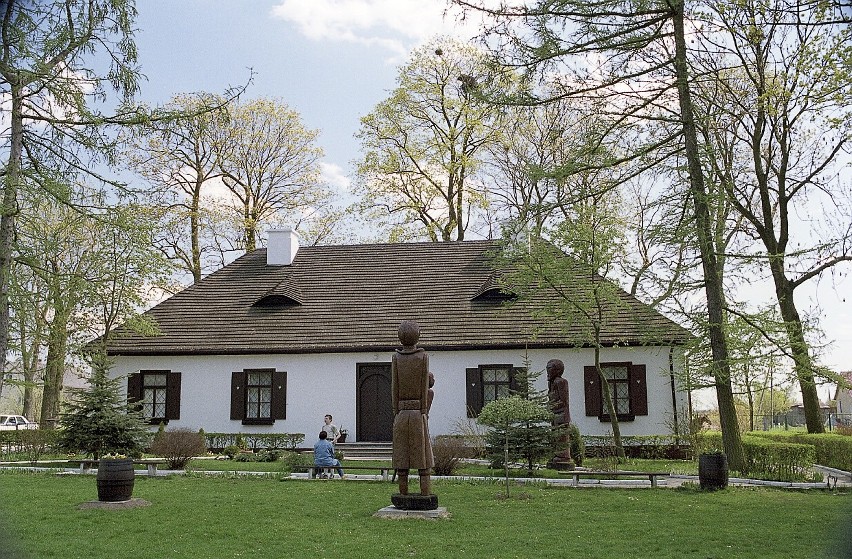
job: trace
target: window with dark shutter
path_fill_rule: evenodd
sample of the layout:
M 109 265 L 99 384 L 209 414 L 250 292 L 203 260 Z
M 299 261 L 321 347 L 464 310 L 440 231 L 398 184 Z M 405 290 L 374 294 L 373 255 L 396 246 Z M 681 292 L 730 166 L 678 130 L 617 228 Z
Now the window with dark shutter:
M 485 405 L 494 400 L 518 393 L 526 393 L 526 369 L 513 366 L 509 364 L 489 364 L 471 368 L 466 368 L 466 375 L 467 417 L 477 417 Z
M 181 373 L 167 370 L 143 370 L 138 373 L 134 373 L 128 376 L 128 403 L 137 403 L 136 409 L 140 411 L 149 424 L 167 423 L 171 419 L 179 419 L 180 415 Z
M 241 420 L 243 424 L 260 425 L 272 425 L 276 419 L 286 419 L 286 372 L 269 369 L 247 369 L 232 373 L 230 418 L 234 420 Z
M 246 373 L 243 371 L 232 372 L 231 395 L 230 419 L 235 420 L 241 420 L 245 419 L 245 385 Z
M 585 413 L 586 416 L 601 416 L 603 411 L 602 398 L 600 384 L 600 377 L 595 366 L 585 366 L 584 371 Z
M 631 365 L 629 370 L 630 374 L 630 410 L 633 415 L 638 416 L 648 416 L 648 400 L 646 380 L 646 367 L 643 363 L 639 365 Z
M 467 407 L 467 416 L 473 418 L 478 416 L 483 406 L 482 395 L 483 397 L 480 371 L 478 367 L 466 368 L 466 385 Z
M 273 374 L 272 399 L 272 419 L 286 419 L 286 397 L 287 373 L 282 371 L 275 371 Z
M 166 414 L 165 418 L 168 420 L 180 420 L 181 382 L 181 377 L 182 373 L 178 372 L 170 372 L 167 377 L 166 386 L 166 403 L 165 410 Z
M 618 421 L 633 421 L 637 415 L 648 415 L 648 408 L 646 378 L 646 365 L 635 365 L 629 362 L 600 363 L 601 371 L 609 386 L 611 396 L 616 413 Z M 610 422 L 610 416 L 606 405 L 603 400 L 602 379 L 595 366 L 585 366 L 584 373 L 585 411 L 587 416 L 597 416 L 602 421 Z

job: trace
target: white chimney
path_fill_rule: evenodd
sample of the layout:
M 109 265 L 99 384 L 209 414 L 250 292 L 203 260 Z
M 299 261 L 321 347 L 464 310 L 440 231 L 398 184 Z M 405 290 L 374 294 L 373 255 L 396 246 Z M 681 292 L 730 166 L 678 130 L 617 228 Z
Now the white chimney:
M 290 265 L 293 261 L 299 248 L 299 241 L 298 234 L 288 227 L 280 230 L 268 230 L 267 265 L 272 266 L 277 266 Z

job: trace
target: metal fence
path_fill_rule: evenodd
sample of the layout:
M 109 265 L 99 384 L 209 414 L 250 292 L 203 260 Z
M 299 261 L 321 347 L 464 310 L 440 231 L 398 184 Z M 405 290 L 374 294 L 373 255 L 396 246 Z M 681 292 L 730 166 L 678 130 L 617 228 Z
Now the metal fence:
M 779 413 L 774 415 L 759 415 L 755 416 L 755 428 L 767 431 L 773 429 L 787 429 L 801 427 L 806 425 L 805 415 L 800 411 L 794 410 L 783 413 Z M 848 427 L 852 427 L 852 414 L 839 414 L 822 411 L 823 421 L 827 431 L 834 431 L 838 426 Z

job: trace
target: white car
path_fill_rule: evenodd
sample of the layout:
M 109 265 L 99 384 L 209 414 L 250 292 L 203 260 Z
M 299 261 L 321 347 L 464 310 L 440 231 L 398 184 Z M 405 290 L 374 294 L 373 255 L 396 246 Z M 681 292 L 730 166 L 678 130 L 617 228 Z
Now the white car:
M 24 417 L 19 415 L 0 415 L 0 430 L 36 429 L 38 429 L 38 423 L 31 422 Z

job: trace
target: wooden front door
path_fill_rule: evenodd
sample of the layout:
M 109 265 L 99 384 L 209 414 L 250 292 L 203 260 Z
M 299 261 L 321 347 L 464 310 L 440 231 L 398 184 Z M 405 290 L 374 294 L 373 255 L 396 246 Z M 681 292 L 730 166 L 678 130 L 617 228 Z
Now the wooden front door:
M 356 386 L 357 408 L 357 418 L 356 422 L 357 438 L 358 442 L 390 442 L 392 438 L 392 427 L 393 423 L 391 393 L 391 363 L 363 363 L 357 364 L 357 382 Z

